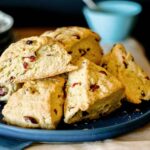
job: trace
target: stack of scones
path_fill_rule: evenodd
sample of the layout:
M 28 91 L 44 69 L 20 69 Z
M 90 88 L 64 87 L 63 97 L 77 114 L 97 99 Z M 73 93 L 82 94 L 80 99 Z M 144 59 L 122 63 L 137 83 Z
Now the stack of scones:
M 3 53 L 0 58 L 0 101 L 7 101 L 2 112 L 4 121 L 9 124 L 27 128 L 56 129 L 60 121 L 63 117 L 65 123 L 70 124 L 85 120 L 97 119 L 112 112 L 121 106 L 122 100 L 126 100 L 132 103 L 137 104 L 141 103 L 144 100 L 150 100 L 150 80 L 146 73 L 135 63 L 132 55 L 126 51 L 122 44 L 116 44 L 109 53 L 103 56 L 103 50 L 99 44 L 100 38 L 97 34 L 88 29 L 81 27 L 63 27 L 52 31 L 48 31 L 39 36 L 28 37 L 10 45 Z

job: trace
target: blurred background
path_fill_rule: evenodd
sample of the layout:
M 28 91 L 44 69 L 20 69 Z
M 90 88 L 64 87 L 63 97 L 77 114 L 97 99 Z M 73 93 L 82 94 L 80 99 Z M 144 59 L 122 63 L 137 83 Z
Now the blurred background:
M 1 10 L 9 14 L 15 19 L 14 28 L 31 27 L 53 27 L 66 26 L 70 26 L 74 25 L 83 26 L 87 27 L 88 26 L 84 17 L 82 13 L 82 9 L 84 5 L 84 3 L 80 0 L 27 0 L 23 1 L 19 0 L 0 0 L 0 10 Z M 143 44 L 143 45 L 146 50 L 146 54 L 150 61 L 150 44 L 149 39 L 150 23 L 149 19 L 150 11 L 150 0 L 136 0 L 134 1 L 138 2 L 142 5 L 143 9 L 142 13 L 139 16 L 139 17 L 138 21 L 131 34 L 134 37 Z M 99 0 L 95 0 L 95 2 L 101 1 Z

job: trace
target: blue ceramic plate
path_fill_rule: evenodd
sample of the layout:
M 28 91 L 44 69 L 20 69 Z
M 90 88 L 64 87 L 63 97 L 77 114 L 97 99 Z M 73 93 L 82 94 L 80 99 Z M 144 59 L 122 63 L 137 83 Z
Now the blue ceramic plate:
M 116 136 L 126 133 L 132 130 L 141 126 L 150 121 L 150 102 L 145 102 L 139 105 L 133 105 L 126 102 L 124 102 L 123 107 L 122 107 L 110 115 L 106 117 L 104 117 L 98 120 L 91 121 L 78 123 L 79 124 L 67 125 L 62 122 L 58 127 L 57 130 L 52 130 L 30 129 L 26 129 L 5 124 L 1 121 L 0 126 L 0 135 L 15 138 L 27 140 L 46 142 L 76 142 L 91 141 L 102 140 L 115 137 Z M 0 110 L 2 110 L 3 104 L 1 104 Z M 1 119 L 2 120 L 2 116 L 1 114 L 0 121 Z

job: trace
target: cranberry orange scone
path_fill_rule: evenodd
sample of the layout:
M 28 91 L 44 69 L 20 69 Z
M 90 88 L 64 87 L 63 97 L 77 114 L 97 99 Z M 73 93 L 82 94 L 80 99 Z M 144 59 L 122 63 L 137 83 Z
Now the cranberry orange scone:
M 123 98 L 124 94 L 124 88 L 120 82 L 102 67 L 98 66 L 86 59 L 82 58 L 81 58 L 78 63 L 79 69 L 75 71 L 70 72 L 68 76 L 68 81 L 66 85 L 66 91 L 67 95 L 65 103 L 64 114 L 65 118 L 64 120 L 65 122 L 70 124 L 71 123 L 77 122 L 86 119 L 95 119 L 99 118 L 99 117 L 110 113 L 115 110 L 121 106 L 121 99 Z
M 0 59 L 0 65 L 1 63 L 0 70 L 0 83 L 4 80 L 10 80 L 10 78 L 12 82 L 18 82 L 16 83 L 24 82 L 30 80 L 39 79 L 53 76 L 70 71 L 74 70 L 78 67 L 72 65 L 70 62 L 71 62 L 72 57 L 68 54 L 67 53 L 63 45 L 62 44 L 55 41 L 48 37 L 30 37 L 21 40 L 15 43 L 10 45 L 2 55 Z
M 125 91 L 126 97 L 129 102 L 137 104 L 141 103 L 142 100 L 150 100 L 150 79 L 146 73 L 136 64 L 132 55 L 126 51 L 123 45 L 121 44 L 115 44 L 110 53 L 103 57 L 101 64 L 101 66 L 102 66 L 118 78 L 122 83 L 125 87 Z
M 47 36 L 52 38 L 57 41 L 58 41 L 64 45 L 66 50 L 67 50 L 68 54 L 69 54 L 73 57 L 72 61 L 73 65 L 77 60 L 78 62 L 79 57 L 83 56 L 93 62 L 97 64 L 99 64 L 103 53 L 102 49 L 99 44 L 100 38 L 97 34 L 88 29 L 81 27 L 61 27 L 63 28 L 59 28 L 53 31 L 48 31 L 41 35 L 43 36 Z
M 59 77 L 53 77 L 55 78 L 50 78 L 39 80 L 26 82 L 22 88 L 20 89 L 10 97 L 2 112 L 4 119 L 7 123 L 23 127 L 30 128 L 40 128 L 51 129 L 55 129 L 57 125 L 61 119 L 63 112 L 64 95 L 63 94 L 64 79 Z

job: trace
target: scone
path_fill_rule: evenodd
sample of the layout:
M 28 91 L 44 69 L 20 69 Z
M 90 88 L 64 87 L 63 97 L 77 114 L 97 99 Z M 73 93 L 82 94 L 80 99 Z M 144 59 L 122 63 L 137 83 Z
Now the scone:
M 72 58 L 66 51 L 63 45 L 62 44 L 55 41 L 48 37 L 30 37 L 21 40 L 15 43 L 10 45 L 2 55 L 0 58 L 0 83 L 4 81 L 8 81 L 11 80 L 11 81 L 16 83 L 25 82 L 29 80 L 33 80 L 38 79 L 54 76 L 63 73 L 74 70 L 78 68 L 70 63 Z
M 102 116 L 110 113 L 115 110 L 121 106 L 121 100 L 124 96 L 124 88 L 122 84 L 114 77 L 107 71 L 103 68 L 93 63 L 86 59 L 82 58 L 81 58 L 78 63 L 79 69 L 75 71 L 70 72 L 68 75 L 68 80 L 66 86 L 66 91 L 67 95 L 65 103 L 64 111 L 64 115 L 65 117 L 64 121 L 69 124 L 77 122 L 82 120 L 89 119 L 96 119 Z
M 34 81 L 30 81 L 24 84 L 25 85 L 10 97 L 2 112 L 5 121 L 9 124 L 15 125 L 27 128 L 38 128 L 51 129 L 55 129 L 62 117 L 63 111 L 64 96 L 63 93 L 64 79 L 59 77 L 54 77 L 56 78 L 50 78 L 39 80 Z
M 41 35 L 43 36 L 47 36 L 52 38 L 57 41 L 58 41 L 64 45 L 66 50 L 67 50 L 68 54 L 70 54 L 72 57 L 73 58 L 71 62 L 74 64 L 77 60 L 78 62 L 79 57 L 83 56 L 93 62 L 97 64 L 99 64 L 103 53 L 102 49 L 99 44 L 100 38 L 97 34 L 88 29 L 82 27 L 78 27 L 74 26 L 76 27 L 67 27 L 57 28 L 56 30 L 52 31 L 48 31 Z
M 103 57 L 101 64 L 101 66 L 102 66 L 118 78 L 122 83 L 125 87 L 125 91 L 126 97 L 129 102 L 137 104 L 141 103 L 142 100 L 150 100 L 150 80 L 147 74 L 136 64 L 132 55 L 128 52 L 127 52 L 122 44 L 116 44 L 112 49 L 107 55 Z

